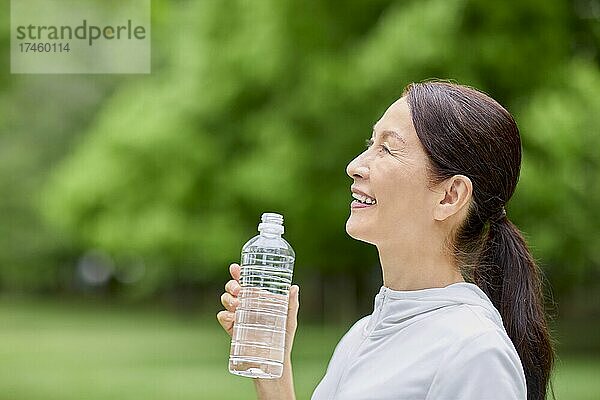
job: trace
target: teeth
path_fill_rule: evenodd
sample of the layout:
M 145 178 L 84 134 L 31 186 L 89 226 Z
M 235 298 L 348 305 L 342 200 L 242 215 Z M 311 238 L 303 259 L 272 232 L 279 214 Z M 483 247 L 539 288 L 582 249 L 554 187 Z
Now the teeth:
M 367 196 L 362 195 L 357 193 L 352 193 L 352 197 L 363 203 L 370 204 L 376 204 L 376 200 Z

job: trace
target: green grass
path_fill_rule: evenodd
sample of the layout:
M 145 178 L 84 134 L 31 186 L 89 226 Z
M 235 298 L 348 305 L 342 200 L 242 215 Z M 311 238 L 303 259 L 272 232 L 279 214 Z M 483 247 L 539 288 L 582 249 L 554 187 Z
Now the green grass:
M 600 396 L 600 357 L 596 356 L 573 355 L 571 356 L 561 356 L 557 361 L 554 380 L 555 384 L 555 393 L 557 400 L 597 400 Z
M 39 301 L 16 301 L 0 300 L 0 400 L 165 399 L 189 399 L 242 400 L 255 398 L 252 380 L 231 375 L 227 370 L 227 358 L 229 350 L 229 338 L 220 328 L 213 316 L 187 316 L 175 315 L 164 310 L 129 310 L 91 304 L 47 303 Z M 324 373 L 331 353 L 346 328 L 342 326 L 320 327 L 302 324 L 297 336 L 293 357 L 297 399 L 308 399 Z M 555 390 L 558 400 L 596 399 L 600 390 L 600 358 L 592 356 L 563 356 L 558 361 L 555 379 Z
M 92 305 L 61 305 L 56 303 L 0 301 L 0 399 L 5 400 L 160 399 L 208 399 L 239 400 L 256 398 L 251 379 L 231 375 L 227 369 L 230 340 L 212 315 L 195 317 L 170 314 L 164 310 L 131 311 Z M 296 390 L 299 399 L 307 399 L 324 373 L 330 355 L 344 328 L 328 328 L 308 327 L 297 334 L 296 349 L 293 356 Z

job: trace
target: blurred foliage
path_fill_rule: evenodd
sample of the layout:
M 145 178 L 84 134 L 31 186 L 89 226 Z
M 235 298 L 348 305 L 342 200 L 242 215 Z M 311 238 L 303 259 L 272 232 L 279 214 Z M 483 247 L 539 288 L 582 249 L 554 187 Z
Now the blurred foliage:
M 534 93 L 523 108 L 521 124 L 525 149 L 521 180 L 513 208 L 518 221 L 525 227 L 536 252 L 543 262 L 549 264 L 554 288 L 560 293 L 565 291 L 573 284 L 591 283 L 583 281 L 597 272 L 600 265 L 600 215 L 598 207 L 600 203 L 600 104 L 600 75 L 596 66 L 588 62 L 576 60 L 555 71 L 552 82 Z
M 153 1 L 153 74 L 139 77 L 22 77 L 0 80 L 3 90 L 0 96 L 0 181 L 5 189 L 0 204 L 8 222 L 1 227 L 0 288 L 58 288 L 69 278 L 79 257 L 89 249 L 99 249 L 111 256 L 116 269 L 127 270 L 143 258 L 146 274 L 130 291 L 144 296 L 187 282 L 223 281 L 228 263 L 238 260 L 242 244 L 254 234 L 262 211 L 283 212 L 289 241 L 296 250 L 298 275 L 319 271 L 359 276 L 377 261 L 371 248 L 349 239 L 344 230 L 350 201 L 346 164 L 361 151 L 372 125 L 410 82 L 433 77 L 450 78 L 485 90 L 512 111 L 520 126 L 525 150 L 521 182 L 508 215 L 527 233 L 534 250 L 559 292 L 564 292 L 600 270 L 600 193 L 599 126 L 600 100 L 598 2 L 518 0 L 503 2 L 449 0 L 344 2 L 316 0 L 210 1 Z M 9 46 L 3 29 L 0 46 Z
M 19 300 L 2 297 L 0 301 L 0 334 L 2 338 L 2 362 L 0 366 L 0 392 L 5 400 L 36 400 L 175 399 L 179 400 L 194 399 L 241 400 L 257 398 L 251 380 L 240 378 L 227 372 L 227 357 L 231 340 L 218 326 L 212 317 L 184 314 L 175 315 L 167 309 L 151 306 L 123 308 L 86 301 L 76 302 L 61 300 Z M 600 367 L 600 358 L 594 355 L 600 345 L 597 333 L 600 319 L 561 323 L 557 333 L 558 338 L 571 338 L 568 343 L 561 343 L 553 377 L 554 390 L 558 399 L 587 400 L 596 398 L 600 388 L 600 381 L 596 378 Z M 297 399 L 308 399 L 324 373 L 335 346 L 351 324 L 311 324 L 301 318 L 301 329 L 296 333 L 292 357 L 294 368 L 294 382 Z

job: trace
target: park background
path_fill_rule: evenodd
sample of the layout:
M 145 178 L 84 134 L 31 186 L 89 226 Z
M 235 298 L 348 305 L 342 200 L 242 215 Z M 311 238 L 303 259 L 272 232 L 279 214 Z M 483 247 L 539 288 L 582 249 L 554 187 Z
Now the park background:
M 351 181 L 344 168 L 361 151 L 375 121 L 410 81 L 446 77 L 484 90 L 511 110 L 520 127 L 524 152 L 520 183 L 507 208 L 508 215 L 524 232 L 544 272 L 547 306 L 558 355 L 553 385 L 558 399 L 594 399 L 600 391 L 600 2 L 596 0 L 418 0 L 407 1 L 255 0 L 152 0 L 152 73 L 148 75 L 10 75 L 9 1 L 0 5 L 0 392 L 0 399 L 254 399 L 251 381 L 227 373 L 228 338 L 215 319 L 230 263 L 239 261 L 241 246 L 254 234 L 262 211 L 284 213 L 286 234 L 297 255 L 294 281 L 301 286 L 300 322 L 293 357 L 298 399 L 308 399 L 323 374 L 336 342 L 356 319 L 369 313 L 382 281 L 375 248 L 347 237 L 344 227 L 349 211 Z

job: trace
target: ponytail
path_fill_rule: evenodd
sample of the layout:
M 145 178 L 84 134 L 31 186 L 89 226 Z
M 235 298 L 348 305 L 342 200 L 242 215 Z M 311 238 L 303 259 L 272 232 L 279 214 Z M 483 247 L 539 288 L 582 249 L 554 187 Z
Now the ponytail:
M 500 313 L 506 330 L 516 349 L 523 364 L 527 385 L 528 399 L 541 400 L 546 399 L 546 386 L 550 379 L 550 373 L 554 364 L 554 353 L 545 316 L 542 278 L 542 273 L 530 253 L 523 237 L 517 227 L 503 215 L 499 220 L 490 222 L 478 263 L 472 272 L 473 282 L 485 292 Z M 550 383 L 551 396 L 555 398 L 551 381 Z
M 503 207 L 514 193 L 519 177 L 521 161 L 521 143 L 519 130 L 511 114 L 497 102 L 484 93 L 472 88 L 447 82 L 431 82 L 411 83 L 404 92 L 410 108 L 413 125 L 430 162 L 429 175 L 433 185 L 458 174 L 469 176 L 473 184 L 472 200 L 467 216 L 449 239 L 450 250 L 454 253 L 464 278 L 478 285 L 487 295 L 500 313 L 506 330 L 520 357 L 525 374 L 529 400 L 545 400 L 548 383 L 554 398 L 550 377 L 554 364 L 554 351 L 545 316 L 542 273 L 534 261 L 520 232 L 507 218 Z

